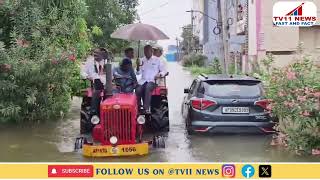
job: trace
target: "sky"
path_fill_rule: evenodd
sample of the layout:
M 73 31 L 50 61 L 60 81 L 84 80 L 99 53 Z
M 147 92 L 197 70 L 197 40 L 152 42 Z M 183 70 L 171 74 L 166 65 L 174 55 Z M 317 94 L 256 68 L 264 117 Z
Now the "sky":
M 168 45 L 176 45 L 176 37 L 181 38 L 180 36 L 182 31 L 182 26 L 190 24 L 191 20 L 191 14 L 185 11 L 191 10 L 192 6 L 192 0 L 139 0 L 138 13 L 140 17 L 142 23 L 154 25 L 161 30 L 170 37 L 170 40 L 162 40 L 157 42 L 165 49 L 166 49 Z

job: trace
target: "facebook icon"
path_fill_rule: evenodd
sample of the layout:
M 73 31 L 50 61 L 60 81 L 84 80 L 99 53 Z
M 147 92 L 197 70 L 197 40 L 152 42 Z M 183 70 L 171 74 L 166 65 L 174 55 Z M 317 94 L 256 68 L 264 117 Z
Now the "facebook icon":
M 251 165 L 245 165 L 242 167 L 242 171 L 241 171 L 243 176 L 246 178 L 250 178 L 254 175 L 255 171 L 254 167 Z

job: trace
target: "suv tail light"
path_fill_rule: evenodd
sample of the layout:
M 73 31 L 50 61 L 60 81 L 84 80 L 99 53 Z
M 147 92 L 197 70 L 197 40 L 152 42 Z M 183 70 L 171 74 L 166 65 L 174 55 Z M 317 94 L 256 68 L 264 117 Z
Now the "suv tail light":
M 206 109 L 211 106 L 213 106 L 217 104 L 215 101 L 211 101 L 207 100 L 200 98 L 202 99 L 195 99 L 191 100 L 191 103 L 192 107 L 198 110 L 202 110 Z
M 266 110 L 270 110 L 268 108 L 268 106 L 270 103 L 271 102 L 267 99 L 262 99 L 264 100 L 255 101 L 254 105 L 259 106 Z

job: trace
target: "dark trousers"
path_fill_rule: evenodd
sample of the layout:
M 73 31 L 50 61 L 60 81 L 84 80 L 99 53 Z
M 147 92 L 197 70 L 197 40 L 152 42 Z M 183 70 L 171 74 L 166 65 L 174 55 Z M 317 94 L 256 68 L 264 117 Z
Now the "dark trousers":
M 143 107 L 145 110 L 149 110 L 151 102 L 151 98 L 152 92 L 155 88 L 156 86 L 156 84 L 152 82 L 147 82 L 142 85 L 139 85 L 136 89 L 136 91 L 138 106 L 141 107 L 141 98 L 143 101 Z
M 100 104 L 101 100 L 101 94 L 104 88 L 102 83 L 99 81 L 95 82 L 94 81 L 92 88 L 93 86 L 93 92 L 91 102 L 91 114 L 94 115 L 98 115 L 99 111 Z
M 94 115 L 98 115 L 99 109 L 101 98 L 101 96 L 102 90 L 93 90 L 92 98 L 91 103 L 91 113 Z

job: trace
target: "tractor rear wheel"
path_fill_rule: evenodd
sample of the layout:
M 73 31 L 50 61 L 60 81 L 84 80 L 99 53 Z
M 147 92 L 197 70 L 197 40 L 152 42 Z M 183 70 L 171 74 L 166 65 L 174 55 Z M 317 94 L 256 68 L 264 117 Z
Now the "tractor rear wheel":
M 165 138 L 162 136 L 154 136 L 153 141 L 152 143 L 154 148 L 165 148 Z
M 90 121 L 90 108 L 91 98 L 87 97 L 83 97 L 82 104 L 81 103 L 80 120 L 80 134 L 86 134 L 91 133 L 93 126 Z

